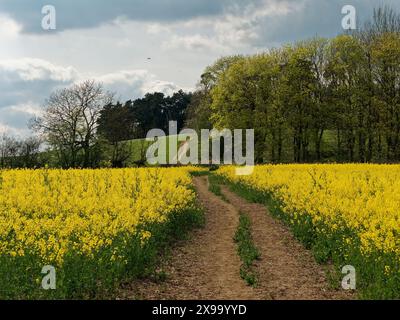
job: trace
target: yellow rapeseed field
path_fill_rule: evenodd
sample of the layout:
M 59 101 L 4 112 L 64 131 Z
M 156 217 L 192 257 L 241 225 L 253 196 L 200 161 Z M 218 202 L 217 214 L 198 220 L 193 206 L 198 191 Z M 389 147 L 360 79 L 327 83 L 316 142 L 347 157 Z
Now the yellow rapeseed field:
M 68 250 L 73 249 L 89 256 L 97 249 L 105 244 L 109 244 L 120 232 L 134 234 L 137 226 L 140 222 L 164 222 L 169 213 L 186 208 L 194 200 L 194 192 L 189 188 L 191 181 L 187 169 L 125 169 L 115 170 L 104 169 L 100 170 L 13 170 L 0 172 L 0 255 L 23 256 L 26 250 L 37 252 L 46 261 L 62 264 L 63 257 Z M 11 232 L 14 236 L 7 241 Z M 143 234 L 143 238 L 149 237 L 149 234 Z
M 367 165 L 360 164 L 328 165 L 268 165 L 256 166 L 253 175 L 239 176 L 235 175 L 235 168 L 230 166 L 220 168 L 217 173 L 235 183 L 250 189 L 259 194 L 271 195 L 278 203 L 285 220 L 300 233 L 305 231 L 311 234 L 311 246 L 316 244 L 327 247 L 330 252 L 335 251 L 341 256 L 341 262 L 357 265 L 364 274 L 369 266 L 374 274 L 365 282 L 374 281 L 379 278 L 383 287 L 388 286 L 387 281 L 391 276 L 395 287 L 399 291 L 400 281 L 394 280 L 399 278 L 400 248 L 400 165 Z M 354 251 L 358 251 L 359 256 L 355 259 Z M 383 268 L 378 271 L 380 263 Z M 312 222 L 307 226 L 307 220 Z

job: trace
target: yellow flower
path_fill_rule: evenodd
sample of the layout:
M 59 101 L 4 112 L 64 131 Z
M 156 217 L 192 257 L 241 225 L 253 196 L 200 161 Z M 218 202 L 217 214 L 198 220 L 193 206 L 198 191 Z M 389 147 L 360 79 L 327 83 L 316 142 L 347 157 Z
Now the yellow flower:
M 151 232 L 147 231 L 142 231 L 140 235 L 141 243 L 142 247 L 148 240 L 152 236 Z
M 1 181 L 0 188 L 0 254 L 14 256 L 22 256 L 29 252 L 39 255 L 44 261 L 61 265 L 66 254 L 72 250 L 78 253 L 93 257 L 95 252 L 105 246 L 111 246 L 114 239 L 122 234 L 129 236 L 135 234 L 139 224 L 155 222 L 160 223 L 166 222 L 172 212 L 179 212 L 192 205 L 195 197 L 189 172 L 199 170 L 191 167 L 177 168 L 105 169 L 97 170 L 54 170 L 50 169 L 36 170 L 0 170 Z M 147 241 L 151 235 L 148 231 L 141 235 L 143 241 Z M 116 253 L 115 258 L 125 259 Z
M 385 275 L 389 275 L 391 271 L 391 270 L 390 266 L 385 266 Z
M 352 230 L 359 236 L 362 245 L 361 250 L 364 254 L 375 252 L 394 253 L 400 258 L 400 198 L 400 165 L 372 165 L 368 164 L 320 165 L 292 164 L 294 165 L 268 165 L 256 166 L 252 175 L 246 176 L 235 176 L 235 168 L 231 166 L 222 167 L 218 170 L 219 174 L 234 182 L 240 182 L 252 188 L 272 194 L 282 202 L 282 207 L 286 213 L 292 217 L 290 221 L 294 223 L 298 218 L 304 215 L 310 216 L 315 224 L 322 222 L 330 231 L 341 230 L 345 228 Z M 350 245 L 350 239 L 343 239 Z

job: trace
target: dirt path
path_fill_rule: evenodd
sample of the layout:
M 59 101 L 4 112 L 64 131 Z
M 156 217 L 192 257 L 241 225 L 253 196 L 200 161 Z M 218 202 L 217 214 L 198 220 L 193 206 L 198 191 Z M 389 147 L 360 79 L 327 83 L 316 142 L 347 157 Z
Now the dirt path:
M 299 244 L 282 224 L 269 216 L 264 206 L 256 204 L 250 204 L 230 191 L 225 186 L 221 188 L 229 203 L 216 196 L 208 190 L 208 182 L 206 177 L 197 177 L 194 181 L 199 200 L 205 209 L 206 223 L 204 228 L 194 231 L 190 239 L 181 243 L 175 248 L 163 269 L 167 275 L 166 281 L 156 283 L 150 280 L 134 282 L 121 290 L 120 299 L 140 299 L 151 300 L 160 299 L 195 300 L 214 299 L 221 300 L 238 299 L 242 300 L 299 299 L 344 299 L 348 298 L 345 293 L 328 289 L 328 285 L 323 270 L 314 260 L 310 253 Z M 257 288 L 249 287 L 240 277 L 239 271 L 241 263 L 237 253 L 237 247 L 233 240 L 238 224 L 239 210 L 250 215 L 252 222 L 252 232 L 255 243 L 261 253 L 261 258 L 256 264 L 256 269 L 259 275 L 259 282 Z
M 223 186 L 222 191 L 227 200 L 238 210 L 249 215 L 252 222 L 252 234 L 255 245 L 261 251 L 261 260 L 256 262 L 256 269 L 259 275 L 259 284 L 258 289 L 268 294 L 271 299 L 285 300 L 288 299 L 293 300 L 304 299 L 308 300 L 323 299 L 348 299 L 352 297 L 347 292 L 330 289 L 329 285 L 322 267 L 316 263 L 310 251 L 306 250 L 293 236 L 289 230 L 282 223 L 271 217 L 265 206 L 248 202 Z
M 124 288 L 122 298 L 130 299 L 135 298 L 148 300 L 159 299 L 176 299 L 180 300 L 215 299 L 221 300 L 240 299 L 247 300 L 262 299 L 253 288 L 247 286 L 240 276 L 239 272 L 241 263 L 237 253 L 237 249 L 233 239 L 238 223 L 238 212 L 230 205 L 208 191 L 208 185 L 205 177 L 194 178 L 194 182 L 200 202 L 204 206 L 206 218 L 206 226 L 202 229 L 196 230 L 190 240 L 184 242 L 172 252 L 171 258 L 164 268 L 168 276 L 166 281 L 159 283 L 149 281 L 133 283 L 131 288 Z

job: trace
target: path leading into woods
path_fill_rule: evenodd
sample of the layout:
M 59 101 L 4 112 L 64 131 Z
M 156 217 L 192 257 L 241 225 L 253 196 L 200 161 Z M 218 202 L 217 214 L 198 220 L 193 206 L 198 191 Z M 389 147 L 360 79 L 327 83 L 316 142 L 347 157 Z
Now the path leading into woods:
M 330 289 L 323 270 L 315 261 L 310 252 L 295 240 L 286 227 L 271 217 L 263 205 L 249 203 L 223 186 L 222 191 L 228 203 L 209 191 L 207 177 L 195 177 L 194 182 L 199 200 L 205 210 L 206 222 L 205 227 L 194 231 L 190 239 L 179 243 L 173 250 L 171 256 L 165 263 L 163 269 L 167 274 L 167 280 L 160 282 L 155 282 L 151 280 L 142 280 L 134 282 L 124 287 L 119 294 L 119 299 L 165 300 L 170 299 L 186 300 L 211 299 L 226 300 L 233 299 L 248 300 L 323 299 L 347 299 L 351 297 L 344 292 Z M 239 211 L 249 215 L 252 222 L 252 237 L 261 254 L 261 259 L 255 263 L 255 269 L 258 274 L 259 279 L 257 287 L 248 286 L 245 281 L 241 279 L 239 272 L 241 263 L 237 253 L 237 247 L 233 240 L 239 222 Z

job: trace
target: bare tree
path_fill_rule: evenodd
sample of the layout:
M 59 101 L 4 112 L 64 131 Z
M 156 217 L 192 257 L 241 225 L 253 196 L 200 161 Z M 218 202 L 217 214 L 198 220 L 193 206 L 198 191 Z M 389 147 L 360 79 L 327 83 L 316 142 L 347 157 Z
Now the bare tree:
M 355 34 L 363 43 L 368 44 L 372 42 L 376 38 L 383 34 L 388 33 L 400 33 L 400 14 L 395 10 L 391 7 L 386 5 L 387 6 L 381 6 L 377 8 L 374 8 L 373 15 L 371 19 L 365 22 L 365 23 L 361 29 L 355 32 Z
M 49 144 L 59 151 L 59 155 L 63 160 L 64 166 L 71 167 L 79 166 L 78 157 L 79 153 L 83 153 L 83 166 L 86 167 L 90 166 L 90 157 L 91 149 L 95 141 L 97 128 L 97 123 L 102 107 L 112 102 L 114 96 L 103 89 L 102 85 L 92 80 L 89 80 L 82 83 L 57 91 L 50 96 L 45 105 L 44 112 L 41 117 L 33 119 L 32 124 L 32 128 L 43 135 Z
M 38 158 L 38 157 L 40 153 L 40 148 L 42 144 L 42 142 L 40 138 L 32 136 L 22 140 L 19 144 L 19 153 L 18 158 L 21 166 L 28 168 L 33 168 L 39 165 Z
M 0 139 L 0 166 L 3 167 L 13 167 L 14 165 L 15 159 L 17 158 L 19 150 L 19 143 L 14 137 L 8 136 L 4 133 Z
M 7 137 L 6 133 L 3 133 L 0 137 L 0 168 L 4 168 L 6 165 L 6 160 L 8 155 L 7 148 L 8 137 Z

